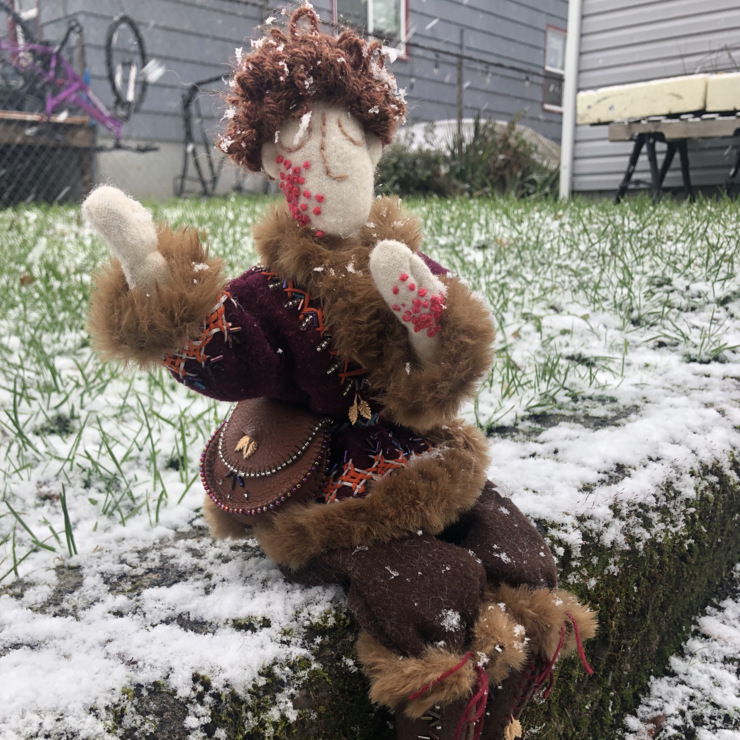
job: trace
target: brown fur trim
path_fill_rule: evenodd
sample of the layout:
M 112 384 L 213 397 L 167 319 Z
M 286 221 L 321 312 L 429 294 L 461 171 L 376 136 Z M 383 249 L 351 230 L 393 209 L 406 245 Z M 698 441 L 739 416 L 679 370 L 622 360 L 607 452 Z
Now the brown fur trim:
M 491 683 L 497 686 L 514 671 L 520 671 L 528 658 L 525 642 L 525 628 L 517 623 L 501 604 L 485 600 L 481 607 L 480 616 L 473 628 L 473 641 L 471 649 L 479 660 L 484 656 L 488 659 L 484 666 Z
M 371 701 L 395 709 L 402 707 L 409 718 L 419 718 L 434 704 L 448 704 L 471 695 L 476 681 L 474 662 L 469 660 L 462 667 L 427 691 L 415 701 L 408 701 L 410 696 L 458 664 L 464 656 L 439 647 L 430 646 L 420 658 L 401 657 L 378 642 L 366 632 L 361 632 L 356 645 L 358 658 L 370 680 L 371 686 L 369 694 Z
M 407 536 L 420 530 L 433 535 L 438 534 L 474 505 L 485 483 L 488 464 L 487 439 L 474 427 L 459 422 L 446 429 L 437 429 L 425 436 L 436 448 L 414 462 L 411 467 L 399 469 L 379 480 L 370 483 L 369 493 L 365 498 L 348 499 L 328 504 L 294 504 L 254 525 L 253 531 L 265 553 L 278 564 L 298 569 L 315 556 L 328 550 L 376 544 Z
M 494 338 L 493 325 L 487 309 L 462 283 L 454 280 L 447 284 L 446 307 L 443 316 L 443 329 L 440 333 L 439 361 L 412 368 L 411 373 L 406 373 L 402 365 L 398 346 L 388 347 L 387 369 L 382 378 L 379 371 L 370 376 L 382 389 L 381 399 L 392 418 L 400 424 L 423 430 L 433 425 L 452 420 L 457 414 L 462 402 L 474 397 L 479 383 L 488 372 L 493 361 L 492 343 Z
M 419 251 L 421 238 L 418 220 L 403 211 L 397 199 L 384 198 L 375 201 L 367 224 L 354 238 L 323 237 L 320 241 L 293 220 L 284 208 L 274 207 L 254 229 L 255 242 L 263 263 L 282 277 L 292 279 L 322 301 L 325 320 L 340 358 L 358 363 L 368 371 L 368 378 L 387 414 L 395 421 L 422 431 L 453 420 L 462 402 L 474 396 L 477 385 L 489 370 L 492 361 L 493 323 L 485 305 L 456 279 L 441 278 L 447 287 L 446 307 L 442 325 L 439 361 L 419 366 L 406 329 L 380 295 L 368 267 L 370 253 L 377 242 L 386 239 L 395 239 L 407 244 L 412 251 Z
M 130 290 L 119 262 L 115 258 L 95 276 L 88 326 L 95 348 L 105 359 L 133 363 L 144 369 L 154 367 L 168 352 L 178 349 L 190 338 L 200 335 L 203 320 L 214 307 L 225 282 L 221 275 L 222 261 L 218 259 L 209 260 L 207 247 L 202 245 L 197 231 L 191 229 L 171 230 L 168 226 L 158 225 L 158 250 L 168 260 L 169 278 L 167 287 L 158 286 L 148 295 L 141 289 Z M 196 271 L 192 268 L 194 264 L 208 264 L 209 269 Z
M 551 660 L 560 640 L 562 626 L 565 625 L 567 629 L 565 641 L 561 652 L 562 656 L 568 655 L 576 649 L 577 644 L 568 614 L 577 622 L 582 643 L 596 635 L 598 627 L 597 615 L 579 603 L 576 595 L 561 589 L 532 589 L 527 585 L 516 588 L 504 584 L 488 591 L 487 598 L 504 603 L 515 619 L 525 627 L 531 653 L 535 654 L 542 652 Z
M 204 499 L 203 510 L 203 515 L 212 537 L 222 539 L 230 538 L 235 539 L 243 539 L 252 535 L 249 528 L 227 513 L 219 509 L 207 494 Z

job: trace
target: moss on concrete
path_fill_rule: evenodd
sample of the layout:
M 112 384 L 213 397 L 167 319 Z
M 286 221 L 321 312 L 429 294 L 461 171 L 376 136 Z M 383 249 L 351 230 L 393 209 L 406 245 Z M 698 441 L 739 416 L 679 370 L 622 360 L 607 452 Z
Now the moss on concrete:
M 261 670 L 259 678 L 246 695 L 214 689 L 209 678 L 201 675 L 193 675 L 194 697 L 183 701 L 161 684 L 124 689 L 122 699 L 108 712 L 107 723 L 111 732 L 126 740 L 187 740 L 192 734 L 184 725 L 190 705 L 197 704 L 207 710 L 207 720 L 200 726 L 205 737 L 213 737 L 220 728 L 228 740 L 263 740 L 268 737 L 290 740 L 390 740 L 395 737 L 391 715 L 384 710 L 372 706 L 367 696 L 369 685 L 358 669 L 354 647 L 358 626 L 350 614 L 340 611 L 328 612 L 307 630 L 307 642 L 316 644 L 313 661 L 305 658 L 293 662 L 279 672 L 272 665 Z M 291 722 L 286 717 L 274 718 L 277 699 L 287 688 L 302 686 L 292 703 L 298 718 Z
M 621 559 L 617 575 L 604 573 L 614 553 L 597 543 L 586 541 L 582 547 L 578 566 L 574 565 L 572 554 L 567 548 L 561 562 L 563 579 L 578 571 L 580 581 L 568 586 L 598 609 L 601 632 L 587 647 L 587 656 L 597 674 L 588 678 L 575 656 L 563 662 L 557 674 L 557 686 L 547 703 L 529 708 L 523 717 L 525 728 L 542 727 L 537 737 L 546 740 L 557 738 L 600 740 L 614 740 L 624 716 L 635 711 L 651 676 L 663 674 L 670 658 L 686 639 L 692 620 L 705 607 L 740 558 L 740 486 L 717 465 L 694 472 L 697 497 L 683 512 L 683 530 L 660 541 L 652 541 L 640 552 L 637 547 Z M 670 508 L 675 499 L 669 486 L 666 490 L 665 519 L 672 517 Z M 733 457 L 731 466 L 736 475 L 740 475 L 740 463 Z M 593 576 L 598 580 L 591 589 L 585 585 Z
M 735 478 L 718 465 L 694 471 L 696 498 L 688 502 L 668 485 L 663 489 L 659 510 L 620 510 L 615 503 L 615 514 L 646 529 L 669 525 L 671 534 L 655 537 L 642 546 L 637 534 L 628 536 L 630 549 L 621 552 L 615 568 L 615 552 L 588 536 L 588 526 L 583 527 L 585 540 L 577 553 L 569 549 L 547 522 L 536 523 L 561 550 L 560 581 L 599 611 L 601 634 L 587 646 L 587 656 L 597 674 L 588 678 L 575 656 L 559 664 L 556 687 L 547 703 L 530 705 L 522 717 L 525 730 L 535 730 L 542 740 L 612 740 L 617 737 L 625 714 L 634 712 L 651 676 L 663 674 L 669 658 L 686 639 L 692 620 L 707 605 L 740 557 L 740 462 L 733 457 L 729 462 Z M 302 658 L 284 667 L 267 666 L 247 693 L 216 689 L 207 676 L 193 675 L 193 695 L 185 699 L 176 696 L 163 680 L 152 685 L 136 685 L 122 691 L 119 703 L 104 712 L 110 733 L 126 740 L 181 740 L 194 736 L 185 726 L 186 718 L 198 715 L 203 737 L 224 737 L 230 740 L 260 740 L 271 737 L 289 740 L 394 740 L 393 716 L 371 705 L 367 697 L 368 685 L 358 666 L 354 646 L 358 627 L 352 616 L 338 607 L 313 622 L 305 632 L 305 644 L 311 645 L 312 659 Z M 111 590 L 129 593 L 177 582 L 180 573 L 167 558 L 150 558 L 144 572 L 111 582 Z M 64 596 L 78 589 L 82 581 L 77 570 L 64 568 L 52 598 L 38 610 L 67 614 Z M 269 627 L 269 621 L 257 616 L 232 621 L 233 628 L 251 632 Z M 181 628 L 207 633 L 213 625 L 182 621 Z M 2 591 L 17 598 L 23 595 L 24 583 L 20 581 Z M 275 708 L 290 709 L 290 718 Z M 195 531 L 187 539 L 201 536 Z

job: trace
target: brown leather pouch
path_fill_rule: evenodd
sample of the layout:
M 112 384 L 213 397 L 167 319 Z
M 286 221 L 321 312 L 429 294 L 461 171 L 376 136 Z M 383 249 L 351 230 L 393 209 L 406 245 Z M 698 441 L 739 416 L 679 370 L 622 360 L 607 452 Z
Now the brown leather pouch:
M 205 490 L 218 507 L 245 524 L 254 524 L 256 519 L 292 501 L 305 501 L 319 493 L 327 471 L 330 418 L 322 418 L 300 407 L 269 399 L 253 399 L 237 403 L 227 418 L 212 435 L 201 457 L 200 473 Z

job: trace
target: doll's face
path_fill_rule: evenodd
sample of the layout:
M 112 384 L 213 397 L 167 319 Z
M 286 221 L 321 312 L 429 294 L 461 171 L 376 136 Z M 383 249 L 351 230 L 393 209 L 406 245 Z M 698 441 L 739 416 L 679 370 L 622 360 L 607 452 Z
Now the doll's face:
M 286 119 L 274 140 L 262 146 L 262 161 L 264 170 L 280 183 L 293 218 L 318 234 L 349 236 L 363 226 L 368 219 L 374 196 L 374 171 L 383 149 L 378 137 L 364 131 L 362 125 L 343 107 L 318 101 L 302 120 Z

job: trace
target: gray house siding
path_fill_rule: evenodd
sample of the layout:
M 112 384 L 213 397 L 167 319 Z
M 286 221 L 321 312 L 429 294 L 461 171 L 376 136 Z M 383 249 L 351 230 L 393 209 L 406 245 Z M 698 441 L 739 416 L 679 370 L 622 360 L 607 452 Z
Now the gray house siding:
M 567 16 L 567 0 L 545 0 L 541 3 L 509 0 L 476 0 L 466 3 L 456 0 L 409 0 L 409 28 L 412 42 L 432 48 L 458 51 L 460 29 L 464 30 L 466 53 L 470 56 L 542 72 L 544 65 L 545 32 L 548 24 L 565 29 Z M 478 113 L 488 117 L 506 120 L 521 112 L 523 122 L 549 138 L 560 141 L 561 114 L 543 110 L 542 102 L 542 78 L 532 76 L 528 81 L 524 75 L 472 62 L 465 62 L 464 116 L 473 117 Z M 409 107 L 409 119 L 426 121 L 455 118 L 457 114 L 457 71 L 455 58 L 411 47 L 408 60 L 398 59 L 394 68 L 400 84 L 406 88 Z M 434 72 L 435 60 L 439 71 Z
M 728 69 L 730 57 L 721 58 L 725 45 L 735 50 L 735 56 L 740 62 L 740 7 L 737 0 L 660 0 L 653 2 L 634 0 L 583 0 L 582 25 L 577 88 L 583 90 L 705 71 Z M 625 170 L 632 143 L 609 143 L 607 126 L 576 126 L 573 169 L 573 191 L 607 191 L 616 189 Z M 727 175 L 736 155 L 737 140 L 698 140 L 689 144 L 693 184 L 707 186 L 720 184 Z M 676 162 L 666 178 L 666 186 L 680 186 L 680 174 Z M 649 181 L 647 160 L 642 157 L 634 177 Z
M 84 26 L 87 61 L 93 90 L 107 104 L 111 99 L 105 64 L 104 44 L 108 25 L 121 12 L 138 22 L 150 57 L 159 60 L 168 71 L 150 87 L 141 110 L 123 128 L 126 143 L 155 142 L 160 146 L 160 154 L 135 155 L 117 152 L 98 157 L 102 178 L 117 182 L 123 169 L 130 175 L 125 187 L 139 195 L 142 183 L 155 181 L 143 194 L 161 196 L 172 191 L 172 181 L 180 167 L 183 126 L 181 116 L 182 97 L 193 82 L 220 75 L 227 77 L 237 46 L 248 50 L 255 26 L 263 21 L 262 9 L 233 0 L 42 0 L 41 11 L 45 37 L 56 39 L 63 34 L 68 17 L 76 16 Z M 414 45 L 457 52 L 461 28 L 465 36 L 466 54 L 487 62 L 465 61 L 464 117 L 483 116 L 506 120 L 520 113 L 523 123 L 559 142 L 561 129 L 561 114 L 543 109 L 543 78 L 546 26 L 566 28 L 567 0 L 420 0 L 408 0 L 408 53 L 392 65 L 400 86 L 406 89 L 410 122 L 455 118 L 457 114 L 456 59 Z M 209 131 L 218 131 L 224 103 L 216 92 L 200 99 L 204 115 L 210 113 Z M 324 21 L 333 19 L 333 0 L 313 0 L 316 9 Z M 490 66 L 498 62 L 533 71 L 531 76 Z M 212 87 L 225 91 L 227 86 L 218 84 Z

